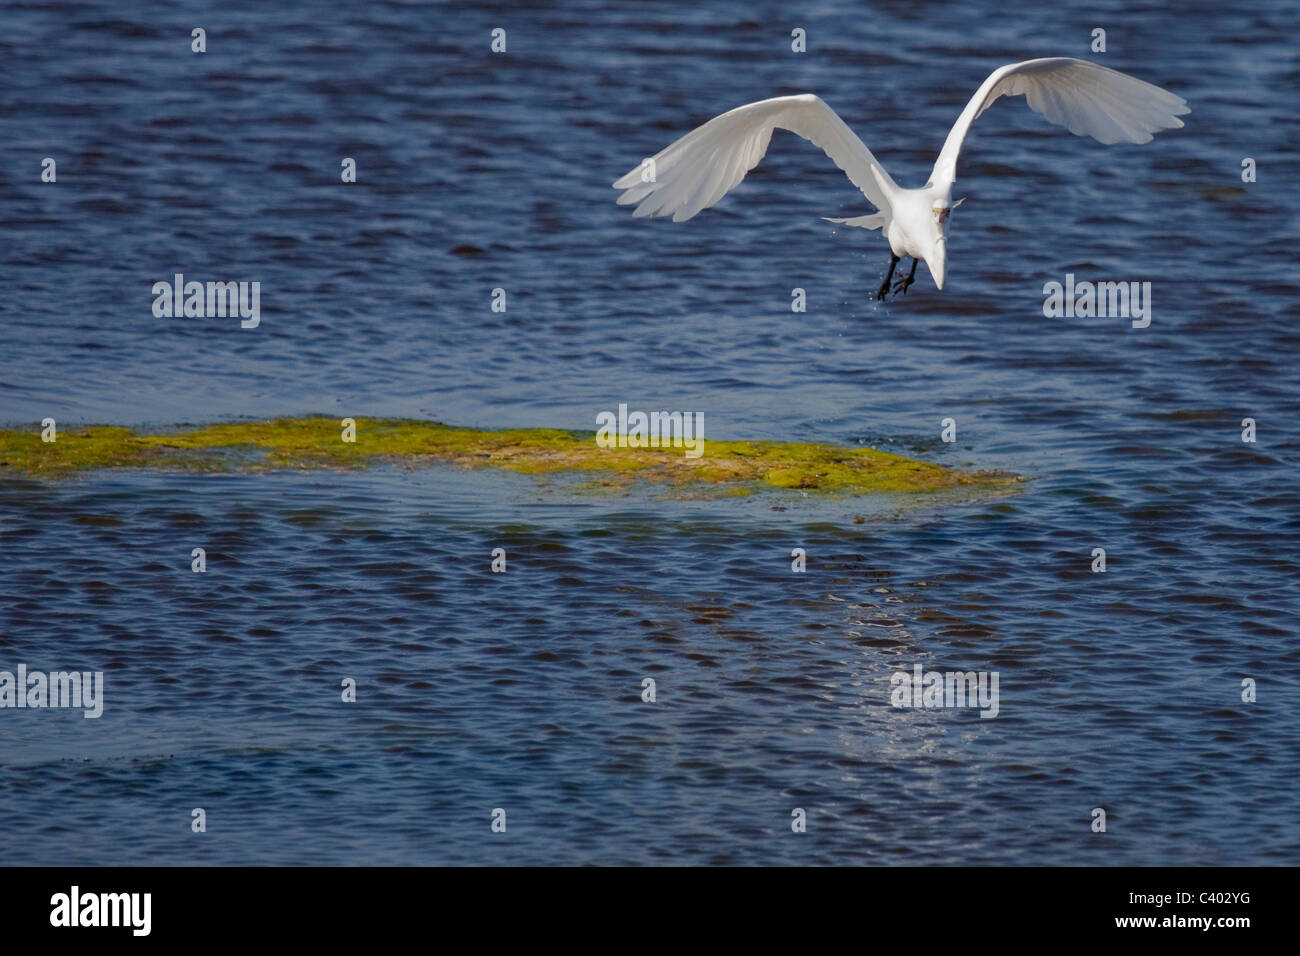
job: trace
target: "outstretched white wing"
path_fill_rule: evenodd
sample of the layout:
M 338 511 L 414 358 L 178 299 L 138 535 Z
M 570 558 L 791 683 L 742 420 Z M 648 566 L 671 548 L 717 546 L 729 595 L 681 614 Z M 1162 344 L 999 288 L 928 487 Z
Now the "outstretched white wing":
M 642 164 L 612 183 L 615 189 L 626 190 L 617 200 L 620 205 L 639 203 L 635 217 L 672 215 L 674 221 L 685 221 L 717 202 L 743 179 L 765 154 L 774 128 L 789 130 L 819 146 L 878 209 L 889 210 L 888 201 L 876 175 L 893 187 L 893 182 L 869 150 L 831 108 L 811 93 L 769 99 L 738 107 L 707 122 L 655 155 L 652 167 Z M 645 181 L 653 169 L 653 181 Z
M 958 155 L 973 121 L 999 97 L 1025 95 L 1028 106 L 1053 123 L 1064 126 L 1076 135 L 1087 135 L 1107 145 L 1119 142 L 1142 143 L 1150 141 L 1155 132 L 1184 126 L 1177 116 L 1190 112 L 1184 99 L 1150 83 L 1091 62 L 1073 58 L 1055 57 L 1030 60 L 1003 66 L 989 76 L 968 103 L 946 139 L 931 175 L 931 183 L 953 183 Z

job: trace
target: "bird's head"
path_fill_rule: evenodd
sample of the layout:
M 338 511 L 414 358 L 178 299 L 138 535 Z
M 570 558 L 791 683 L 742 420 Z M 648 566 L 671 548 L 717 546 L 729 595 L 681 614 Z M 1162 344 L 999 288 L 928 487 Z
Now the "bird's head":
M 937 289 L 942 290 L 946 273 L 946 243 L 950 213 L 965 200 L 960 198 L 956 203 L 951 203 L 946 195 L 933 200 L 931 207 L 929 246 L 925 261 L 935 283 Z
M 936 233 L 946 237 L 948 229 L 949 218 L 953 209 L 965 202 L 965 196 L 952 204 L 946 195 L 933 200 L 931 206 L 932 224 Z

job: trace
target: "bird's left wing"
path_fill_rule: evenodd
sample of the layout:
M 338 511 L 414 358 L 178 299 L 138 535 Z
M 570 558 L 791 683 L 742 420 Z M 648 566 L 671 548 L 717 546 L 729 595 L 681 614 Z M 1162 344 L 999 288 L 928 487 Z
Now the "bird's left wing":
M 955 177 L 955 165 L 965 138 L 975 119 L 999 97 L 1025 95 L 1028 106 L 1051 122 L 1065 127 L 1075 134 L 1089 136 L 1107 145 L 1119 142 L 1147 143 L 1155 132 L 1184 126 L 1177 116 L 1191 112 L 1183 98 L 1129 75 L 1076 58 L 1055 57 L 1029 60 L 1000 67 L 989 76 L 968 103 L 948 135 L 931 175 L 931 182 L 951 184 Z
M 765 154 L 774 129 L 786 129 L 818 145 L 880 211 L 890 210 L 884 188 L 897 187 L 869 150 L 830 107 L 811 93 L 769 99 L 741 106 L 711 120 L 676 141 L 653 157 L 652 167 L 644 163 L 612 183 L 615 189 L 626 190 L 616 201 L 621 205 L 639 203 L 635 217 L 672 215 L 674 222 L 685 221 L 712 205 L 734 188 Z

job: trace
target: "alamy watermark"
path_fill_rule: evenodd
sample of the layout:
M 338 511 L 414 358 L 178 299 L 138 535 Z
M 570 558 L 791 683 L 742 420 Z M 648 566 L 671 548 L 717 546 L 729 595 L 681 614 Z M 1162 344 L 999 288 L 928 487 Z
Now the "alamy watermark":
M 240 316 L 242 329 L 256 328 L 260 323 L 260 281 L 244 282 L 185 282 L 183 273 L 176 273 L 172 284 L 162 281 L 154 282 L 151 292 L 156 296 L 152 309 L 154 317 L 215 317 Z
M 71 885 L 69 893 L 56 893 L 51 898 L 50 925 L 56 927 L 130 927 L 134 936 L 148 936 L 151 931 L 151 893 L 83 893 L 78 885 Z
M 617 415 L 610 411 L 600 411 L 596 417 L 597 426 L 596 443 L 600 448 L 655 448 L 680 447 L 685 449 L 685 458 L 699 458 L 703 453 L 704 416 L 702 412 L 656 412 L 630 411 L 625 403 L 620 403 Z
M 921 664 L 916 663 L 911 674 L 900 670 L 892 675 L 891 704 L 897 708 L 920 707 L 929 708 L 980 707 L 980 718 L 995 718 L 999 712 L 999 672 L 959 672 L 925 671 Z
M 103 710 L 103 672 L 88 672 L 68 671 L 52 672 L 28 671 L 26 664 L 19 664 L 16 673 L 0 669 L 0 708 L 83 708 L 85 718 L 99 718 Z
M 1043 285 L 1043 315 L 1048 318 L 1072 317 L 1131 318 L 1133 328 L 1146 329 L 1151 323 L 1151 281 L 1116 282 L 1112 281 L 1096 282 L 1085 280 L 1076 283 L 1074 273 L 1067 273 L 1065 284 L 1051 280 Z

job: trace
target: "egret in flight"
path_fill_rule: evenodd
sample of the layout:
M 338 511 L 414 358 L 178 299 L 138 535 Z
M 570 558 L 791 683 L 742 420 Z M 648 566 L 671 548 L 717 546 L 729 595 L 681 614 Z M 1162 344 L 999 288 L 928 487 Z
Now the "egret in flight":
M 999 97 L 1025 95 L 1028 106 L 1051 122 L 1105 144 L 1149 142 L 1155 132 L 1184 126 L 1178 116 L 1190 112 L 1183 98 L 1129 75 L 1076 58 L 1050 57 L 1004 65 L 991 73 L 967 104 L 948 135 L 926 184 L 916 190 L 900 187 L 868 149 L 831 108 L 817 96 L 809 93 L 773 98 L 738 107 L 713 119 L 681 138 L 613 183 L 620 205 L 636 203 L 635 217 L 671 215 L 676 222 L 688 220 L 717 202 L 743 179 L 765 154 L 774 129 L 787 129 L 819 146 L 878 211 L 869 215 L 828 221 L 882 231 L 891 248 L 891 262 L 877 297 L 883 299 L 902 256 L 912 257 L 911 272 L 895 282 L 894 293 L 904 292 L 913 283 L 918 261 L 925 261 L 937 289 L 943 289 L 946 272 L 946 239 L 951 210 L 965 200 L 951 201 L 957 158 L 972 123 Z

